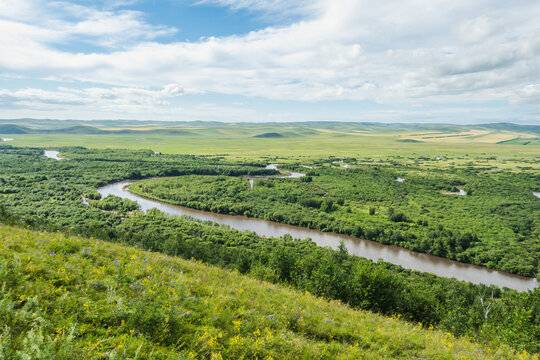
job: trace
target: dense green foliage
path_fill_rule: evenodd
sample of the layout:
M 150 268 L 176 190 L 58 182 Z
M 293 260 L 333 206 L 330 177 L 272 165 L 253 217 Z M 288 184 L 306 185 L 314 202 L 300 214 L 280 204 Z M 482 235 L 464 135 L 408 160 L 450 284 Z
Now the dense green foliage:
M 88 150 L 80 148 L 64 148 L 61 156 L 69 160 L 58 161 L 44 158 L 41 149 L 0 147 L 0 219 L 5 222 L 52 230 L 65 230 L 110 241 L 122 242 L 173 255 L 197 259 L 240 271 L 261 279 L 287 284 L 327 298 L 339 299 L 354 306 L 387 314 L 398 314 L 410 320 L 430 324 L 457 334 L 468 334 L 486 342 L 503 342 L 517 348 L 538 352 L 540 321 L 539 316 L 540 290 L 519 294 L 514 291 L 476 285 L 407 270 L 382 262 L 375 264 L 365 259 L 350 256 L 344 251 L 319 248 L 309 241 L 296 241 L 287 237 L 280 239 L 266 239 L 247 232 L 242 232 L 186 218 L 170 218 L 155 210 L 146 215 L 136 211 L 131 215 L 122 214 L 124 210 L 114 198 L 101 201 L 118 204 L 115 211 L 106 211 L 84 204 L 80 194 L 95 200 L 97 187 L 114 181 L 159 176 L 173 176 L 182 175 L 195 181 L 208 179 L 212 183 L 217 178 L 199 175 L 216 175 L 226 183 L 239 181 L 239 192 L 250 190 L 246 179 L 231 179 L 227 176 L 274 174 L 272 170 L 264 170 L 259 163 L 241 167 L 228 164 L 217 158 L 174 155 L 155 155 L 149 151 Z M 333 215 L 347 206 L 347 198 L 335 196 L 332 202 L 324 200 L 327 208 L 298 205 L 303 209 L 312 209 L 314 215 L 321 214 Z M 291 181 L 297 186 L 314 185 L 325 178 L 322 170 L 318 169 L 311 174 L 312 182 L 275 179 L 256 182 L 256 189 L 269 184 L 275 187 Z M 374 216 L 382 214 L 381 224 L 407 225 L 409 222 L 395 223 L 389 218 L 402 211 L 395 203 L 393 213 L 385 212 L 382 206 L 375 206 Z M 223 203 L 227 205 L 227 199 L 236 195 L 223 193 Z M 340 169 L 330 170 L 347 174 L 348 170 Z M 230 185 L 216 188 L 232 191 Z M 404 213 L 405 217 L 415 219 L 410 213 Z
M 399 246 L 448 258 L 533 277 L 537 275 L 540 264 L 540 202 L 531 192 L 539 186 L 540 174 L 533 172 L 487 171 L 478 168 L 450 169 L 423 168 L 418 165 L 391 164 L 363 165 L 350 169 L 336 168 L 336 164 L 320 162 L 315 170 L 309 170 L 306 178 L 258 180 L 252 190 L 246 179 L 220 176 L 192 176 L 146 180 L 130 186 L 132 191 L 150 197 L 189 207 L 221 213 L 250 216 L 328 231 L 337 232 Z M 457 191 L 456 187 L 462 187 L 468 192 L 467 196 L 448 195 L 443 193 Z M 396 181 L 397 176 L 407 178 L 404 182 Z M 349 158 L 347 164 L 355 161 Z
M 109 211 L 118 211 L 124 213 L 139 209 L 139 205 L 134 201 L 127 199 L 123 199 L 117 196 L 113 195 L 109 195 L 101 200 L 88 200 L 90 206 L 95 207 L 102 210 Z
M 51 230 L 66 229 L 70 228 L 76 232 L 94 235 L 95 231 L 103 238 L 107 238 L 109 229 L 120 222 L 120 216 L 102 211 L 97 207 L 88 208 L 83 202 L 82 195 L 89 199 L 99 199 L 97 188 L 108 183 L 128 179 L 138 179 L 156 176 L 172 176 L 192 174 L 221 175 L 257 175 L 272 174 L 276 171 L 263 169 L 262 164 L 253 164 L 258 166 L 216 166 L 218 159 L 177 155 L 156 155 L 151 151 L 91 150 L 80 148 L 62 148 L 62 156 L 70 160 L 57 161 L 43 157 L 43 149 L 31 148 L 13 148 L 9 146 L 0 146 L 0 206 L 4 205 L 11 215 L 20 218 L 22 222 Z
M 455 338 L 449 334 L 362 311 L 356 311 L 337 302 L 328 302 L 310 295 L 268 284 L 217 268 L 124 246 L 57 234 L 35 232 L 0 225 L 0 359 L 30 359 L 51 360 L 70 359 L 271 359 L 352 359 L 440 358 L 481 359 L 538 359 L 537 355 L 514 352 L 503 344 L 493 344 L 490 348 L 470 340 Z

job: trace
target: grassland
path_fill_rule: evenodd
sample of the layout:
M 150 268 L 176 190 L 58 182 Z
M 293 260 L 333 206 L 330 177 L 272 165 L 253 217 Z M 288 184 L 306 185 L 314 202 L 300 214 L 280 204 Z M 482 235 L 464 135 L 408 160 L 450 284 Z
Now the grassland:
M 456 338 L 447 333 L 424 328 L 419 324 L 411 324 L 395 318 L 388 318 L 364 311 L 356 311 L 338 302 L 329 302 L 305 293 L 251 279 L 222 269 L 115 244 L 56 233 L 44 233 L 0 225 L 0 358 L 17 359 L 170 359 L 186 358 L 225 359 L 266 359 L 293 358 L 316 359 L 395 359 L 538 359 L 537 355 L 514 352 L 504 345 L 475 343 L 472 339 Z
M 525 353 L 516 353 L 499 343 L 479 344 L 472 339 L 454 337 L 449 334 L 364 311 L 358 311 L 338 302 L 329 302 L 304 293 L 258 281 L 223 269 L 118 245 L 54 233 L 41 233 L 0 225 L 0 359 L 90 359 L 269 358 L 368 358 L 495 359 L 538 358 Z M 332 161 L 352 158 L 351 167 L 386 165 L 414 165 L 421 174 L 425 168 L 489 172 L 501 169 L 536 175 L 540 170 L 540 147 L 534 127 L 433 125 L 427 126 L 384 126 L 369 124 L 248 124 L 131 122 L 91 123 L 24 120 L 15 123 L 38 130 L 18 134 L 0 133 L 0 137 L 13 138 L 7 145 L 52 148 L 71 145 L 92 148 L 149 149 L 167 154 L 223 155 L 225 165 L 244 160 L 287 163 L 291 166 L 327 163 L 329 167 L 340 167 Z M 41 162 L 42 149 L 35 149 L 36 166 L 27 154 L 20 154 L 25 171 L 8 170 L 5 162 L 4 198 L 13 197 L 13 204 L 21 205 L 21 198 L 40 201 L 38 206 L 23 202 L 36 219 L 43 220 L 44 214 L 80 217 L 80 187 L 72 185 L 72 169 L 69 161 L 54 163 L 54 181 L 37 175 L 47 167 Z M 73 150 L 68 158 L 77 159 L 77 177 L 86 181 L 115 180 L 153 173 L 148 161 L 106 161 L 107 172 L 96 174 L 93 167 L 85 168 L 95 154 L 76 155 Z M 51 200 L 36 192 L 38 182 L 61 189 L 62 198 L 70 188 L 74 195 L 62 205 L 55 194 Z M 156 160 L 155 164 L 168 169 L 179 166 L 164 155 L 163 164 L 158 164 L 159 156 L 144 155 Z M 99 130 L 79 128 L 62 133 L 63 126 L 94 126 Z M 95 216 L 102 220 L 116 215 L 101 211 Z M 275 132 L 283 137 L 255 137 Z M 24 184 L 28 191 L 14 192 Z M 94 221 L 84 213 L 84 221 Z M 63 224 L 74 224 L 72 218 Z
M 480 157 L 488 155 L 507 158 L 532 157 L 540 153 L 538 141 L 522 140 L 537 138 L 537 134 L 529 129 L 517 126 L 495 127 L 443 125 L 416 126 L 410 125 L 394 126 L 360 123 L 233 124 L 196 122 L 192 123 L 123 122 L 111 123 L 102 122 L 88 123 L 82 124 L 94 127 L 85 133 L 81 128 L 75 133 L 68 134 L 59 129 L 48 133 L 4 134 L 0 136 L 15 138 L 10 144 L 17 146 L 83 146 L 93 148 L 149 149 L 166 153 L 208 155 L 225 154 L 232 158 L 260 158 L 268 156 L 293 158 L 319 158 L 331 155 L 341 157 L 366 157 L 379 158 L 391 156 L 463 156 Z M 18 124 L 42 129 L 45 124 L 27 121 Z M 283 136 L 264 138 L 255 136 L 273 133 Z M 56 123 L 56 127 L 80 124 L 69 122 L 64 125 Z M 102 133 L 95 133 L 97 127 Z

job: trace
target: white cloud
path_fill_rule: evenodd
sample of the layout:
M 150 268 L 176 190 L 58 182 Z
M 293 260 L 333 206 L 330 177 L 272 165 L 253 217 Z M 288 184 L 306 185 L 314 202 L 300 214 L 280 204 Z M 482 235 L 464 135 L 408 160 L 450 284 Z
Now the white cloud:
M 39 2 L 38 0 L 20 0 L 16 1 L 4 0 L 0 0 L 0 17 L 10 19 L 16 19 L 20 21 L 27 21 L 32 20 L 38 18 L 37 14 L 36 14 Z
M 458 27 L 458 31 L 460 40 L 465 43 L 477 43 L 481 42 L 485 40 L 496 30 L 497 26 L 497 22 L 485 16 L 480 16 L 473 19 L 467 19 L 461 22 Z
M 144 22 L 144 14 L 137 11 L 121 10 L 100 10 L 66 2 L 41 2 L 34 0 L 19 0 L 15 2 L 4 0 L 0 0 L 0 28 L 6 36 L 1 41 L 9 43 L 24 41 L 19 46 L 27 45 L 36 47 L 49 46 L 54 50 L 54 45 L 72 42 L 79 42 L 113 48 L 122 48 L 136 42 L 153 40 L 157 38 L 174 35 L 178 29 L 165 26 L 155 26 Z
M 0 62 L 0 71 L 35 78 L 54 78 L 66 81 L 83 81 L 115 88 L 140 88 L 129 95 L 88 89 L 97 105 L 110 106 L 112 96 L 128 97 L 138 95 L 137 102 L 145 96 L 152 100 L 148 104 L 160 105 L 156 92 L 143 89 L 162 88 L 162 94 L 179 95 L 184 90 L 167 84 L 179 83 L 191 93 L 208 92 L 288 100 L 313 101 L 340 99 L 361 100 L 365 99 L 392 104 L 414 101 L 438 102 L 505 101 L 516 103 L 537 99 L 537 88 L 540 75 L 540 26 L 534 14 L 540 13 L 540 2 L 522 0 L 517 2 L 420 0 L 396 1 L 338 0 L 291 1 L 279 0 L 204 0 L 200 3 L 279 14 L 301 14 L 300 20 L 286 26 L 278 25 L 241 35 L 203 38 L 196 42 L 159 42 L 160 37 L 174 35 L 174 28 L 147 24 L 140 12 L 120 10 L 113 6 L 103 10 L 66 3 L 42 3 L 32 0 L 22 0 L 13 7 L 0 0 L 0 31 L 3 35 L 0 40 Z M 84 54 L 58 45 L 77 39 L 109 48 Z M 37 22 L 35 13 L 41 14 Z M 92 92 L 101 93 L 101 98 Z
M 195 5 L 216 5 L 229 8 L 236 11 L 240 10 L 255 11 L 262 12 L 271 15 L 275 18 L 281 18 L 293 15 L 301 15 L 306 16 L 308 12 L 311 16 L 320 8 L 319 1 L 301 0 L 289 1 L 291 0 L 198 0 Z
M 70 37 L 83 36 L 100 45 L 109 47 L 122 46 L 132 41 L 146 41 L 165 36 L 169 36 L 177 32 L 176 29 L 163 26 L 153 26 L 144 22 L 143 16 L 140 12 L 123 10 L 111 11 L 101 11 L 77 5 L 73 5 L 65 3 L 55 3 L 54 8 L 61 9 L 65 14 L 69 16 L 67 22 L 66 19 L 59 21 L 55 24 L 65 35 Z M 73 18 L 78 19 L 76 22 L 68 21 Z
M 32 88 L 28 88 L 16 91 L 0 90 L 0 107 L 2 103 L 8 103 L 12 106 L 23 107 L 29 109 L 46 109 L 47 107 L 58 109 L 58 105 L 81 106 L 89 107 L 98 105 L 109 110 L 116 110 L 120 109 L 134 112 L 138 110 L 142 107 L 155 108 L 169 105 L 168 99 L 180 96 L 185 92 L 178 84 L 169 84 L 162 89 L 158 90 L 151 90 L 139 88 L 122 88 L 118 87 L 108 88 L 100 88 L 96 87 L 81 89 L 61 87 L 54 91 Z

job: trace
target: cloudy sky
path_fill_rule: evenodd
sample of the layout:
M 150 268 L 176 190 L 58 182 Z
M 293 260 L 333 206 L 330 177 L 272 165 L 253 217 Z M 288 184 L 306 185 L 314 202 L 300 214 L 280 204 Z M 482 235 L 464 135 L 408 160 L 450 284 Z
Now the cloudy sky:
M 176 0 L 42 1 L 36 0 L 0 0 L 0 118 L 121 119 L 248 121 L 296 121 L 315 120 L 473 123 L 507 121 L 529 124 L 540 123 L 540 0 L 454 0 Z

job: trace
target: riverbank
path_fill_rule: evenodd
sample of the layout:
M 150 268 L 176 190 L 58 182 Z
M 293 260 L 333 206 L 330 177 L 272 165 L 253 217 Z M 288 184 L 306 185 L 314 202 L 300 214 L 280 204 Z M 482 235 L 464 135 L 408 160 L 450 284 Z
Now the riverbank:
M 305 171 L 308 176 L 298 179 L 273 179 L 256 182 L 251 190 L 247 180 L 241 178 L 212 176 L 183 176 L 173 180 L 144 180 L 144 195 L 183 206 L 230 215 L 241 215 L 372 240 L 387 245 L 395 245 L 405 249 L 535 278 L 538 273 L 538 254 L 535 236 L 538 230 L 537 215 L 539 210 L 536 201 L 528 189 L 534 188 L 534 178 L 528 173 L 511 173 L 506 171 L 490 173 L 444 169 L 427 170 L 413 166 L 362 165 L 344 171 L 327 161 L 318 164 L 316 169 Z M 300 164 L 287 166 L 295 171 L 301 169 Z M 397 177 L 408 178 L 402 182 L 396 181 Z M 456 191 L 451 196 L 442 193 Z M 463 190 L 459 197 L 457 187 Z
M 114 195 L 135 201 L 141 206 L 141 210 L 146 211 L 155 208 L 167 214 L 175 216 L 187 215 L 200 220 L 210 221 L 229 226 L 235 229 L 252 231 L 259 235 L 269 237 L 280 237 L 290 234 L 293 238 L 302 239 L 309 238 L 319 246 L 328 246 L 336 249 L 342 241 L 349 253 L 376 261 L 380 259 L 410 269 L 432 273 L 439 276 L 455 278 L 479 284 L 495 285 L 501 287 L 506 287 L 522 291 L 533 289 L 539 285 L 537 280 L 499 271 L 492 270 L 474 265 L 461 263 L 428 254 L 418 253 L 394 246 L 388 246 L 376 242 L 339 234 L 325 232 L 243 216 L 237 216 L 221 214 L 198 210 L 168 203 L 146 196 L 140 195 L 134 187 L 129 187 L 133 182 L 125 181 L 107 185 L 98 189 L 103 199 L 108 195 Z

